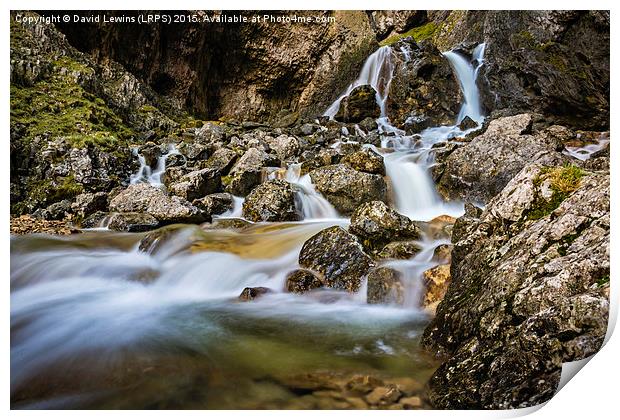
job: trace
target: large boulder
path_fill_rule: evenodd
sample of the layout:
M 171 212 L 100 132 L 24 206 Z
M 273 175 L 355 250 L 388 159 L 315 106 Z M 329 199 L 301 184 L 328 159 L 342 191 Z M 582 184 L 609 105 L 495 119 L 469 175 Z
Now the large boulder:
M 572 134 L 568 131 L 558 130 L 553 127 L 534 133 L 532 129 L 533 117 L 528 113 L 514 116 L 501 118 L 491 121 L 486 131 L 468 143 L 452 152 L 440 162 L 442 170 L 438 183 L 438 189 L 445 197 L 454 199 L 459 198 L 471 201 L 485 202 L 500 192 L 515 175 L 529 163 L 537 162 L 546 165 L 561 165 L 571 160 L 560 152 L 563 148 L 562 141 Z
M 360 287 L 363 278 L 374 265 L 373 261 L 363 250 L 356 237 L 338 226 L 334 226 L 323 230 L 312 237 L 305 242 L 299 254 L 299 263 L 301 267 L 320 273 L 323 277 L 324 284 L 329 287 L 356 292 Z
M 418 239 L 420 236 L 420 230 L 415 223 L 405 216 L 398 213 L 389 207 L 383 202 L 379 201 L 372 201 L 361 205 L 354 211 L 351 217 L 351 223 L 349 227 L 349 231 L 360 238 L 365 248 L 372 250 L 380 250 L 387 244 L 392 241 L 407 239 Z
M 221 190 L 221 179 L 220 172 L 215 169 L 207 168 L 190 172 L 181 177 L 179 181 L 168 186 L 168 189 L 171 194 L 179 196 L 189 201 L 197 199 L 209 194 L 215 193 Z
M 368 148 L 364 148 L 364 149 L 348 154 L 341 159 L 341 163 L 346 164 L 356 170 L 373 174 L 385 175 L 385 167 L 383 157 L 374 151 Z
M 206 214 L 210 216 L 219 215 L 233 209 L 234 205 L 234 199 L 232 195 L 228 193 L 214 193 L 216 194 L 211 194 L 199 199 L 193 200 L 192 204 L 202 210 Z
M 108 194 L 104 192 L 99 192 L 97 193 L 83 193 L 77 196 L 71 206 L 72 212 L 82 219 L 98 211 L 103 211 L 107 210 L 108 204 Z
M 437 48 L 429 41 L 417 43 L 410 38 L 402 40 L 395 45 L 395 67 L 387 101 L 387 111 L 391 122 L 399 127 L 404 127 L 409 118 L 423 122 L 416 125 L 407 124 L 408 128 L 417 127 L 411 132 L 417 132 L 430 125 L 453 125 L 460 108 L 461 95 L 458 83 L 453 75 L 453 71 L 449 63 Z
M 358 123 L 368 117 L 379 118 L 381 111 L 376 99 L 377 92 L 371 85 L 362 85 L 354 88 L 349 95 L 342 99 L 337 113 L 334 118 L 338 121 L 349 123 Z
M 429 398 L 434 406 L 440 408 L 512 408 L 530 406 L 541 403 L 552 397 L 557 389 L 563 362 L 582 359 L 595 353 L 602 345 L 607 329 L 609 302 L 610 177 L 608 172 L 586 172 L 574 166 L 550 167 L 534 164 L 524 168 L 482 211 L 471 209 L 462 222 L 455 225 L 451 270 L 452 282 L 437 309 L 436 316 L 424 332 L 423 345 L 448 357 L 429 381 Z
M 226 187 L 227 192 L 237 196 L 245 196 L 256 186 L 262 181 L 262 168 L 274 163 L 273 158 L 264 151 L 254 147 L 252 147 L 245 152 L 232 168 L 230 172 L 230 178 Z
M 299 140 L 295 137 L 283 134 L 275 138 L 271 137 L 266 137 L 266 141 L 272 151 L 274 151 L 277 157 L 282 161 L 284 161 L 294 157 L 299 154 L 300 150 L 300 145 Z
M 342 214 L 350 214 L 360 205 L 366 202 L 373 201 L 387 201 L 387 186 L 385 180 L 379 175 L 366 173 L 357 171 L 344 164 L 336 164 L 322 167 L 311 171 L 309 175 L 317 190 L 324 195 L 327 200 Z
M 205 161 L 198 164 L 204 168 L 211 168 L 216 170 L 223 174 L 227 173 L 231 169 L 237 158 L 237 154 L 232 150 L 228 148 L 223 147 L 218 149 Z
M 194 206 L 185 199 L 175 196 L 169 197 L 160 189 L 149 184 L 142 183 L 133 185 L 117 194 L 110 202 L 110 210 L 114 212 L 127 213 L 148 213 L 154 217 L 163 224 L 180 223 L 201 223 L 208 220 L 208 217 L 198 208 Z
M 291 184 L 283 180 L 276 179 L 265 182 L 256 187 L 246 198 L 243 204 L 243 216 L 247 219 L 253 221 L 267 221 L 271 222 L 280 221 L 295 221 L 300 219 L 300 215 L 296 208 L 295 195 Z

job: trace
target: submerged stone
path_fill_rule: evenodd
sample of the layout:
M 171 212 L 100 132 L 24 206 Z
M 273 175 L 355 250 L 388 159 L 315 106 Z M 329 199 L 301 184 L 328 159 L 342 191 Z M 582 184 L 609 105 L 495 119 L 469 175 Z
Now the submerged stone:
M 264 287 L 245 287 L 239 297 L 239 301 L 250 301 L 254 300 L 259 297 L 272 292 L 272 290 L 268 288 Z

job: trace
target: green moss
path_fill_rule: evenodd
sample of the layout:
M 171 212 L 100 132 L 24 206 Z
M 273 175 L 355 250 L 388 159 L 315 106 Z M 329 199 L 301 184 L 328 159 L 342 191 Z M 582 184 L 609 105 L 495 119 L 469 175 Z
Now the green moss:
M 604 286 L 604 285 L 609 283 L 610 281 L 610 276 L 608 275 L 606 275 L 597 280 L 597 282 L 596 282 L 599 287 Z
M 54 179 L 45 179 L 41 180 L 35 179 L 31 179 L 26 186 L 28 193 L 27 199 L 14 204 L 10 211 L 15 214 L 21 214 L 30 212 L 33 209 L 40 207 L 45 207 L 50 204 L 66 199 L 71 199 L 84 191 L 83 186 L 75 180 L 74 174 L 64 177 L 57 177 Z
M 534 184 L 537 186 L 548 180 L 553 194 L 549 200 L 542 197 L 537 198 L 532 209 L 526 215 L 527 219 L 532 220 L 537 220 L 545 217 L 558 208 L 567 197 L 579 187 L 581 178 L 586 174 L 581 168 L 571 164 L 560 167 L 547 167 L 542 169 L 538 177 L 534 180 Z
M 111 150 L 118 149 L 120 141 L 125 141 L 133 136 L 133 131 L 126 126 L 121 118 L 108 107 L 103 100 L 87 92 L 77 83 L 75 77 L 94 71 L 66 56 L 54 61 L 55 68 L 52 76 L 47 79 L 39 81 L 32 86 L 10 85 L 11 125 L 21 125 L 25 127 L 25 134 L 21 141 L 27 143 L 36 136 L 65 137 L 76 147 L 82 147 L 89 143 L 95 144 L 104 149 Z
M 419 42 L 430 38 L 434 35 L 438 28 L 434 22 L 429 22 L 421 26 L 413 28 L 406 32 L 402 34 L 397 34 L 387 38 L 379 43 L 380 46 L 384 46 L 393 44 L 401 39 L 408 37 L 412 37 L 416 42 Z

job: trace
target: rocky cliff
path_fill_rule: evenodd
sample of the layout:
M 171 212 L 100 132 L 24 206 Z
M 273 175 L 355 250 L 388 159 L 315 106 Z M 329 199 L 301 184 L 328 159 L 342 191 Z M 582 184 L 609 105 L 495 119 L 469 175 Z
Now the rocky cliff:
M 563 362 L 582 359 L 595 353 L 600 347 L 606 332 L 609 307 L 609 250 L 610 196 L 608 167 L 598 171 L 587 171 L 574 166 L 550 167 L 532 163 L 522 169 L 483 210 L 471 206 L 465 216 L 456 221 L 452 238 L 454 244 L 451 269 L 452 281 L 434 319 L 426 329 L 423 340 L 427 347 L 448 356 L 448 360 L 436 371 L 430 382 L 430 398 L 435 406 L 445 408 L 511 408 L 532 406 L 548 400 L 556 391 Z

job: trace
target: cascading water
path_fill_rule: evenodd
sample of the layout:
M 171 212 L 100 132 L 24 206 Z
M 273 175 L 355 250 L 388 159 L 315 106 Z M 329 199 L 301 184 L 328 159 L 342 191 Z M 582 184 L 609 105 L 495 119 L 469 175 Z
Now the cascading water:
M 148 251 L 137 247 L 143 235 L 95 232 L 63 238 L 41 237 L 16 237 L 11 239 L 11 398 L 22 407 L 40 408 L 89 407 L 130 408 L 155 406 L 173 401 L 178 407 L 240 408 L 245 399 L 259 406 L 296 397 L 270 379 L 323 369 L 364 372 L 371 366 L 385 375 L 414 377 L 426 382 L 436 361 L 424 359 L 417 347 L 426 316 L 420 308 L 421 273 L 437 263 L 431 261 L 435 246 L 445 242 L 425 233 L 418 243 L 423 250 L 409 260 L 384 263 L 402 273 L 406 306 L 366 305 L 365 286 L 355 294 L 321 288 L 300 296 L 284 292 L 286 274 L 298 267 L 297 257 L 304 241 L 328 226 L 348 224 L 313 187 L 308 175 L 300 176 L 300 167 L 294 163 L 282 176 L 294 186 L 305 221 L 298 223 L 253 224 L 239 231 L 185 227 L 152 243 Z M 438 127 L 425 130 L 418 140 L 391 126 L 384 109 L 393 72 L 392 49 L 384 46 L 367 59 L 359 78 L 346 91 L 365 83 L 375 87 L 382 114 L 378 122 L 382 128 L 384 146 L 396 151 L 383 154 L 398 210 L 416 220 L 427 220 L 438 215 L 463 211 L 438 197 L 427 169 L 432 163 L 431 145 L 459 133 L 458 127 Z M 172 146 L 152 170 L 138 153 L 141 167 L 130 183 L 147 182 L 160 186 L 168 157 L 179 152 Z M 269 287 L 270 292 L 253 302 L 238 303 L 238 296 L 245 287 Z M 236 197 L 234 209 L 222 216 L 240 216 L 243 199 Z M 339 100 L 329 108 L 325 115 L 336 114 Z M 475 83 L 461 83 L 462 89 L 475 89 Z M 44 393 L 54 383 L 53 393 Z
M 485 44 L 481 43 L 472 51 L 472 59 L 468 60 L 458 52 L 450 51 L 442 53 L 450 62 L 456 74 L 464 100 L 456 121 L 457 125 L 467 116 L 480 124 L 484 119 L 480 102 L 480 97 L 477 85 L 477 80 L 478 72 L 483 63 Z
M 394 68 L 392 57 L 392 49 L 388 45 L 380 48 L 368 57 L 363 66 L 359 76 L 353 83 L 349 85 L 345 92 L 337 99 L 330 106 L 323 115 L 333 118 L 338 111 L 342 99 L 349 95 L 354 88 L 364 85 L 369 85 L 373 87 L 377 93 L 376 98 L 381 111 L 382 116 L 386 115 L 386 101 L 388 94 Z
M 137 172 L 130 177 L 130 184 L 136 184 L 141 182 L 145 182 L 159 187 L 163 185 L 161 179 L 166 169 L 166 162 L 169 157 L 173 155 L 181 155 L 174 144 L 169 144 L 167 153 L 162 155 L 157 160 L 156 168 L 151 168 L 146 162 L 145 158 L 139 153 L 137 148 L 133 148 L 133 153 L 138 157 L 140 166 Z
M 337 219 L 341 217 L 334 207 L 320 194 L 316 190 L 308 174 L 301 176 L 301 164 L 291 164 L 286 171 L 285 176 L 285 180 L 292 184 L 295 190 L 297 201 L 303 215 L 303 220 Z
M 257 388 L 269 377 L 300 373 L 312 366 L 327 366 L 331 369 L 361 369 L 368 363 L 393 365 L 382 370 L 397 376 L 408 375 L 425 380 L 427 361 L 411 359 L 425 315 L 416 309 L 365 304 L 363 293 L 351 294 L 324 289 L 301 296 L 283 292 L 286 274 L 297 267 L 297 258 L 301 247 L 308 238 L 326 227 L 340 224 L 346 228 L 346 221 L 255 225 L 238 232 L 227 230 L 204 231 L 196 227 L 183 228 L 147 253 L 137 249 L 140 236 L 97 232 L 70 240 L 45 238 L 35 242 L 26 237 L 13 238 L 11 244 L 11 393 L 18 400 L 23 386 L 53 379 L 60 398 L 48 398 L 31 406 L 27 397 L 21 406 L 26 408 L 99 407 L 108 402 L 119 408 L 145 404 L 142 398 L 167 399 L 158 383 L 164 383 L 167 390 L 176 388 L 176 378 L 194 378 L 198 371 L 207 376 L 208 390 L 207 407 L 239 407 L 240 400 L 230 401 L 224 397 L 240 392 L 237 387 Z M 239 303 L 237 298 L 244 287 L 268 287 L 273 291 L 252 303 Z M 421 241 L 424 251 L 418 255 L 419 269 L 432 266 L 429 261 L 436 243 Z M 109 377 L 126 378 L 128 369 L 138 369 L 140 381 L 123 383 Z M 407 300 L 415 300 L 420 285 L 405 283 Z M 191 403 L 172 393 L 182 406 Z M 198 360 L 209 362 L 199 368 L 194 367 Z M 82 391 L 68 395 L 73 386 Z M 273 398 L 267 386 L 265 398 Z M 86 384 L 76 382 L 76 378 L 85 378 Z M 224 375 L 225 385 L 217 381 Z M 172 370 L 163 369 L 171 363 Z
M 467 115 L 480 125 L 484 119 L 480 104 L 480 97 L 476 81 L 479 70 L 483 63 L 485 44 L 480 44 L 473 51 L 471 62 L 458 52 L 450 51 L 443 54 L 451 64 L 457 77 L 464 100 L 455 124 L 451 126 L 432 127 L 423 131 L 417 136 L 406 136 L 403 131 L 391 125 L 386 115 L 382 114 L 377 123 L 383 133 L 382 148 L 394 148 L 393 152 L 383 153 L 386 169 L 386 173 L 389 177 L 393 187 L 395 205 L 398 211 L 415 220 L 429 220 L 441 214 L 459 216 L 463 210 L 463 203 L 455 202 L 446 203 L 438 194 L 429 171 L 434 162 L 431 148 L 437 143 L 456 137 L 463 136 L 474 129 L 462 130 L 457 126 Z M 387 98 L 382 99 L 384 104 Z

